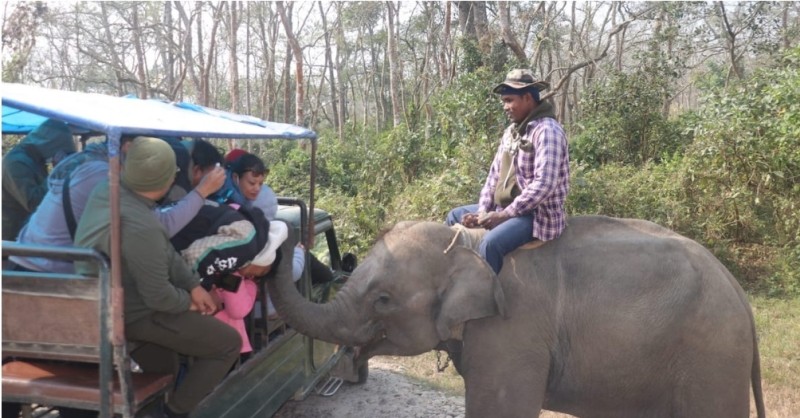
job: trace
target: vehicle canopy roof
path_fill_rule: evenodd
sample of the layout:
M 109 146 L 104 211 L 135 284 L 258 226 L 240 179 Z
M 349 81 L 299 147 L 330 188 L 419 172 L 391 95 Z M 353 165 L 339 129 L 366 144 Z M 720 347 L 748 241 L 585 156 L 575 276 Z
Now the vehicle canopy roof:
M 13 83 L 4 83 L 2 93 L 3 117 L 3 128 L 5 132 L 8 114 L 8 133 L 26 133 L 37 126 L 35 116 L 65 121 L 75 133 L 103 134 L 108 138 L 111 215 L 111 278 L 113 287 L 121 288 L 119 220 L 119 144 L 121 135 L 139 135 L 161 137 L 171 136 L 196 138 L 267 139 L 311 140 L 309 211 L 314 214 L 315 157 L 317 136 L 314 131 L 294 125 L 266 121 L 251 116 L 241 115 L 183 102 L 175 103 L 159 100 L 144 100 L 128 97 L 118 97 L 95 93 L 74 92 Z M 310 228 L 309 241 L 313 243 L 313 228 Z M 121 304 L 116 304 L 113 309 L 121 309 Z M 115 327 L 114 334 L 120 333 L 119 327 Z
M 40 124 L 46 117 L 63 121 L 74 127 L 74 132 L 81 133 L 86 131 L 107 135 L 112 142 L 121 135 L 170 136 L 251 139 L 300 139 L 317 140 L 316 132 L 306 128 L 283 123 L 269 122 L 255 117 L 231 113 L 184 102 L 168 102 L 160 100 L 141 100 L 129 97 L 118 97 L 101 94 L 67 91 L 5 82 L 2 93 L 3 115 L 3 132 L 8 133 L 26 133 Z

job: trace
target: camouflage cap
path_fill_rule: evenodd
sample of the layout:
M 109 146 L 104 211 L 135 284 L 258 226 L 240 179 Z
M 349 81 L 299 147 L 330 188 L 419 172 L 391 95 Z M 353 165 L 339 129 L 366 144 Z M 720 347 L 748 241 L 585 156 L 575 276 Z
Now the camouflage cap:
M 527 69 L 514 69 L 509 72 L 503 82 L 496 86 L 493 90 L 493 93 L 502 94 L 505 88 L 522 89 L 531 86 L 533 86 L 540 90 L 544 90 L 550 87 L 548 82 L 537 80 L 531 71 Z

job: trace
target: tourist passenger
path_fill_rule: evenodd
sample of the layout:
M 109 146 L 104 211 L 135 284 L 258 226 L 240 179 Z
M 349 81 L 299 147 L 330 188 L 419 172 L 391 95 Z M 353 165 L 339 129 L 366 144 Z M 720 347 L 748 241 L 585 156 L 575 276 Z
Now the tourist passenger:
M 241 156 L 229 164 L 231 170 L 232 180 L 244 197 L 250 201 L 254 201 L 261 190 L 261 186 L 264 182 L 265 178 L 269 171 L 263 161 L 258 156 L 248 153 Z
M 66 246 L 72 245 L 75 229 L 91 192 L 97 184 L 108 177 L 108 145 L 104 142 L 90 144 L 81 152 L 71 155 L 55 168 L 48 178 L 49 189 L 42 203 L 20 233 L 17 241 L 21 243 Z M 185 168 L 176 175 L 176 186 L 171 189 L 171 194 L 181 200 L 168 206 L 156 207 L 155 213 L 169 235 L 173 236 L 195 216 L 206 198 L 221 187 L 225 178 L 224 169 L 215 166 L 223 160 L 218 150 L 205 140 L 177 142 L 178 151 L 183 150 L 192 164 L 185 163 Z M 47 272 L 72 273 L 74 269 L 71 261 L 32 257 L 12 256 L 11 261 L 16 264 L 18 269 Z M 120 140 L 123 159 L 133 137 L 124 135 Z M 177 184 L 182 176 L 194 189 L 194 193 L 188 193 Z M 183 143 L 191 146 L 191 153 Z M 172 191 L 180 189 L 177 193 Z
M 277 209 L 277 198 L 271 188 L 263 184 L 265 178 L 269 171 L 263 161 L 258 156 L 235 149 L 226 154 L 226 163 L 229 168 L 235 186 L 250 204 L 258 202 L 264 212 L 273 214 L 273 220 Z M 330 268 L 323 263 L 311 253 L 309 266 L 312 284 L 328 283 L 334 279 L 333 273 Z M 295 249 L 295 260 L 304 260 L 299 267 L 296 262 L 293 267 L 293 278 L 299 279 L 305 264 L 305 257 L 299 257 L 299 253 L 305 253 L 301 243 Z
M 220 300 L 222 309 L 214 316 L 238 330 L 242 338 L 242 357 L 243 361 L 253 350 L 243 320 L 252 311 L 258 291 L 257 284 L 261 276 L 268 273 L 277 248 L 286 238 L 289 230 L 283 222 L 270 222 L 258 206 L 246 207 L 232 203 L 228 205 L 218 205 L 209 204 L 203 207 L 192 221 L 171 240 L 173 245 L 200 276 L 204 287 Z M 299 271 L 303 271 L 301 263 Z
M 177 374 L 179 368 L 178 353 L 190 357 L 192 361 L 180 384 L 168 394 L 164 412 L 167 417 L 187 417 L 198 404 L 224 377 L 239 355 L 241 340 L 234 329 L 211 316 L 218 308 L 210 294 L 200 284 L 200 278 L 174 249 L 164 228 L 152 214 L 157 201 L 165 196 L 173 182 L 176 170 L 175 154 L 167 143 L 157 138 L 137 137 L 131 145 L 120 177 L 120 225 L 122 258 L 121 271 L 125 298 L 124 303 L 125 333 L 128 340 L 143 343 L 131 355 L 144 371 Z M 92 248 L 110 254 L 110 229 L 109 182 L 102 182 L 96 187 L 87 204 L 76 233 L 76 245 Z M 95 265 L 79 261 L 75 266 L 78 273 L 97 274 Z
M 272 264 L 276 259 L 276 253 L 282 243 L 286 240 L 288 233 L 288 228 L 282 221 L 270 222 L 269 240 L 260 253 L 248 264 L 233 274 L 240 280 L 237 288 L 226 288 L 222 286 L 215 287 L 213 291 L 222 303 L 223 308 L 214 316 L 236 329 L 242 338 L 242 360 L 246 360 L 253 350 L 245 324 L 244 319 L 252 312 L 258 292 L 258 284 L 261 278 L 271 271 Z
M 28 134 L 11 150 L 2 158 L 2 240 L 15 240 L 18 234 L 30 216 L 37 208 L 47 192 L 47 186 L 46 182 L 48 171 L 47 166 L 49 162 L 55 165 L 67 155 L 75 152 L 76 148 L 70 129 L 65 123 L 52 119 L 48 119 Z
M 265 245 L 269 236 L 270 223 L 259 209 L 239 206 L 235 204 L 218 206 L 209 204 L 202 207 L 196 216 L 190 221 L 188 225 L 172 238 L 171 242 L 176 250 L 190 262 L 190 266 L 200 275 L 204 287 L 209 291 L 215 282 L 229 273 L 238 270 L 255 257 Z

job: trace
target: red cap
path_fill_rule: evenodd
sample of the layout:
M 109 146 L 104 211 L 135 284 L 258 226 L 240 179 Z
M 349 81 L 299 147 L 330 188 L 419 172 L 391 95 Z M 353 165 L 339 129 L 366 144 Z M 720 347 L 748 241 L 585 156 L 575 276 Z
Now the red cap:
M 246 150 L 240 149 L 237 148 L 232 150 L 226 154 L 225 158 L 224 158 L 226 163 L 231 163 L 235 161 L 242 156 L 248 153 L 247 152 Z

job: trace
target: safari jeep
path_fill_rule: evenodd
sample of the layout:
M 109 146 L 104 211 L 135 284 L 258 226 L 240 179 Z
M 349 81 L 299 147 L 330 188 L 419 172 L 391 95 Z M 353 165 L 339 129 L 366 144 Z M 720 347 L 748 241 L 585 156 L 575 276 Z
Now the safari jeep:
M 98 264 L 98 277 L 44 272 L 2 271 L 2 397 L 4 409 L 21 405 L 23 417 L 68 408 L 98 411 L 99 417 L 145 417 L 164 402 L 164 397 L 175 382 L 174 376 L 141 372 L 128 356 L 136 344 L 125 339 L 122 311 L 123 292 L 119 265 L 119 140 L 122 135 L 177 136 L 184 138 L 232 138 L 242 140 L 286 139 L 311 141 L 312 161 L 316 150 L 316 133 L 306 129 L 183 103 L 178 104 L 55 90 L 16 84 L 3 84 L 3 132 L 24 134 L 46 118 L 60 119 L 85 138 L 93 135 L 106 137 L 109 145 L 109 180 L 111 187 L 112 255 L 84 248 L 27 245 L 6 241 L 2 243 L 3 258 L 14 255 L 88 261 Z M 262 283 L 254 310 L 245 321 L 254 351 L 252 357 L 237 365 L 191 415 L 196 418 L 239 418 L 272 416 L 288 399 L 302 399 L 313 392 L 332 396 L 343 381 L 362 382 L 367 378 L 367 368 L 355 369 L 352 350 L 302 336 L 277 318 L 267 315 L 267 287 Z M 278 218 L 290 225 L 290 238 L 305 244 L 307 262 L 311 253 L 330 267 L 335 280 L 325 285 L 312 286 L 308 266 L 298 285 L 308 299 L 323 302 L 330 299 L 355 265 L 353 255 L 341 256 L 331 215 L 313 207 L 314 168 L 312 163 L 308 204 L 301 198 L 279 198 Z

